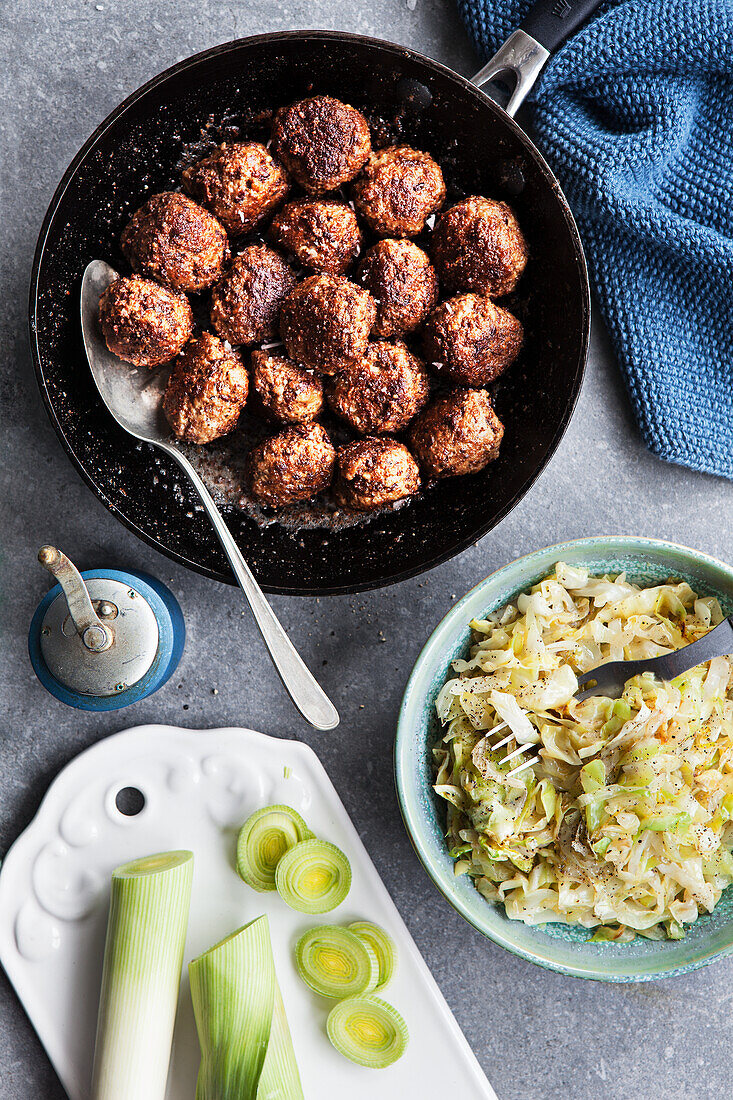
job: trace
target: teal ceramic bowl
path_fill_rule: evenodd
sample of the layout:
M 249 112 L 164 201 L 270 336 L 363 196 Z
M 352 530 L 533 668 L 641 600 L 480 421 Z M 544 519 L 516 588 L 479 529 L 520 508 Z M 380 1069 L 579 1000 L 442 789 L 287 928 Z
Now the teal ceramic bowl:
M 483 899 L 467 876 L 456 877 L 444 840 L 445 813 L 432 791 L 432 747 L 440 733 L 434 706 L 439 689 L 451 673 L 451 661 L 466 654 L 470 639 L 469 621 L 502 606 L 550 572 L 557 561 L 583 565 L 595 573 L 626 573 L 632 581 L 646 586 L 674 577 L 685 579 L 699 593 L 717 596 L 726 614 L 733 612 L 733 569 L 697 551 L 660 541 L 624 536 L 582 539 L 536 551 L 495 572 L 470 591 L 438 625 L 422 651 L 409 680 L 400 711 L 395 750 L 396 785 L 405 824 L 417 852 L 431 879 L 456 910 L 479 931 L 512 953 L 552 970 L 578 977 L 617 982 L 644 981 L 681 974 L 733 952 L 733 886 L 726 890 L 712 914 L 701 915 L 681 941 L 651 941 L 640 937 L 628 944 L 592 943 L 587 929 L 556 924 L 534 927 L 507 918 L 502 907 Z

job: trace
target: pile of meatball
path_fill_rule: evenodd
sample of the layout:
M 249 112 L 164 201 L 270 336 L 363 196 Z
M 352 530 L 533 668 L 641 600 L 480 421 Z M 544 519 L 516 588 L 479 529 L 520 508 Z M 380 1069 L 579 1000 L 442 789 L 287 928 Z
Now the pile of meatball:
M 228 142 L 183 172 L 183 192 L 156 193 L 136 212 L 122 234 L 121 246 L 134 274 L 114 281 L 100 298 L 99 321 L 109 350 L 137 367 L 173 363 L 162 407 L 177 438 L 202 445 L 234 431 L 245 404 L 273 427 L 273 432 L 252 448 L 247 460 L 247 489 L 259 503 L 276 508 L 311 499 L 331 487 L 336 504 L 357 513 L 395 503 L 434 479 L 478 472 L 497 457 L 504 430 L 486 389 L 516 358 L 524 340 L 521 321 L 496 301 L 513 292 L 528 260 L 527 246 L 512 209 L 504 203 L 480 196 L 465 197 L 439 214 L 425 251 L 412 240 L 424 234 L 446 201 L 442 169 L 428 153 L 402 144 L 373 150 L 367 121 L 356 108 L 324 95 L 283 106 L 274 116 L 271 142 Z M 195 332 L 189 295 L 208 291 L 209 331 Z M 354 437 L 336 448 L 319 418 L 326 407 Z M 257 232 L 254 244 L 242 239 Z

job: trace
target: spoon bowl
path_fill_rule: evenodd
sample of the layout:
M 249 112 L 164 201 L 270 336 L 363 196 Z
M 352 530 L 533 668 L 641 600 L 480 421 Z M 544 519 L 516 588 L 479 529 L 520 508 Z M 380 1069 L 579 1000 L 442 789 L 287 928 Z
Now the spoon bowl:
M 138 367 L 125 363 L 108 350 L 100 334 L 97 317 L 98 305 L 101 295 L 119 277 L 117 271 L 104 261 L 95 260 L 88 265 L 82 282 L 81 299 L 81 315 L 83 338 L 93 377 L 100 394 L 108 410 L 123 429 L 140 440 L 152 444 L 174 447 L 174 438 L 162 410 L 162 400 L 170 371 L 170 364 L 150 369 Z

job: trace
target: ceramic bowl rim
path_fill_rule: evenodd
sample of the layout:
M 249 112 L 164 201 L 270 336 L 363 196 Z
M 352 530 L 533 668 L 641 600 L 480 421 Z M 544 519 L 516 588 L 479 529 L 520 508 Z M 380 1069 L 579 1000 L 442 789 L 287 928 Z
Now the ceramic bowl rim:
M 695 958 L 680 968 L 661 967 L 653 972 L 613 974 L 614 959 L 601 960 L 594 966 L 580 963 L 572 965 L 561 963 L 537 950 L 529 950 L 513 941 L 509 921 L 509 932 L 504 934 L 477 917 L 451 888 L 449 878 L 444 874 L 421 833 L 415 801 L 416 787 L 414 776 L 409 776 L 408 759 L 410 744 L 410 730 L 414 725 L 413 716 L 424 708 L 425 698 L 418 696 L 417 682 L 438 649 L 447 651 L 446 635 L 452 636 L 455 625 L 464 631 L 466 624 L 464 608 L 479 592 L 496 585 L 503 575 L 513 573 L 533 559 L 553 554 L 556 561 L 569 551 L 586 550 L 590 556 L 594 547 L 604 546 L 616 552 L 670 551 L 692 557 L 702 566 L 722 572 L 730 584 L 733 598 L 733 568 L 718 558 L 682 544 L 660 539 L 629 535 L 601 535 L 579 538 L 541 547 L 500 566 L 470 588 L 466 593 L 440 620 L 421 649 L 408 679 L 399 709 L 394 749 L 394 775 L 399 807 L 408 836 L 419 859 L 433 883 L 448 902 L 473 928 L 512 954 L 549 970 L 573 977 L 617 983 L 652 981 L 696 970 L 733 953 L 733 927 L 730 942 L 724 949 L 706 952 L 701 948 Z

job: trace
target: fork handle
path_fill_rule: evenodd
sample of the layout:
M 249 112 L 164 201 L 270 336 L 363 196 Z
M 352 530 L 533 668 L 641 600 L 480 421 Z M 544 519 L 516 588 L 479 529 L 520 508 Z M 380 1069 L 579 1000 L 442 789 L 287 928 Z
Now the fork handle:
M 610 687 L 618 690 L 633 676 L 650 671 L 661 680 L 668 681 L 699 665 L 716 657 L 733 654 L 733 614 L 698 640 L 671 653 L 643 660 L 606 662 L 589 671 L 578 678 L 577 698 L 582 698 L 586 694 L 595 694 Z M 585 685 L 595 680 L 596 686 L 588 691 Z
M 634 665 L 639 664 L 639 672 L 652 671 L 662 680 L 670 680 L 699 665 L 716 657 L 723 656 L 733 653 L 733 615 L 721 622 L 718 626 L 696 641 L 670 653 L 644 661 L 630 663 Z
M 331 730 L 339 724 L 338 712 L 300 657 L 262 592 L 205 485 L 187 458 L 175 447 L 162 443 L 160 448 L 173 457 L 188 476 L 199 496 L 250 608 L 280 679 L 301 715 L 317 730 Z

